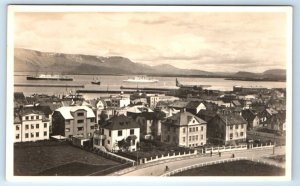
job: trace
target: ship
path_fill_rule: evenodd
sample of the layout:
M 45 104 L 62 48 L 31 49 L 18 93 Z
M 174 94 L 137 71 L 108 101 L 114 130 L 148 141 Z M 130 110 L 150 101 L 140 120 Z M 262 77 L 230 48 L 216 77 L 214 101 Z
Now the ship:
M 53 80 L 68 81 L 73 81 L 73 78 L 72 78 L 65 76 L 59 75 L 55 75 L 39 74 L 41 75 L 33 76 L 27 76 L 27 80 Z
M 155 83 L 159 81 L 160 80 L 154 79 L 152 79 L 145 76 L 135 76 L 134 78 L 130 78 L 126 80 L 123 80 L 123 82 L 136 83 Z
M 93 81 L 91 81 L 91 85 L 92 84 L 100 85 L 102 83 L 97 79 L 93 78 Z

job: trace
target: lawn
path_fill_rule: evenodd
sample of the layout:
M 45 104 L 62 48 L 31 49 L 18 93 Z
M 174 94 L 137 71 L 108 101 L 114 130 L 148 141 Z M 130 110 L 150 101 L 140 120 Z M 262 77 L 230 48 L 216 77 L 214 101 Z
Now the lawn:
M 120 164 L 120 163 L 104 158 L 100 156 L 73 146 L 66 144 L 54 144 L 49 145 L 40 143 L 42 144 L 37 145 L 19 144 L 14 146 L 14 174 L 18 176 L 48 175 L 87 175 L 92 173 L 98 171 L 112 167 Z
M 245 160 L 241 160 L 241 161 L 230 162 L 226 163 L 211 165 L 203 167 L 201 167 L 189 170 L 179 173 L 178 173 L 173 176 L 284 176 L 285 174 L 285 169 L 263 164 Z

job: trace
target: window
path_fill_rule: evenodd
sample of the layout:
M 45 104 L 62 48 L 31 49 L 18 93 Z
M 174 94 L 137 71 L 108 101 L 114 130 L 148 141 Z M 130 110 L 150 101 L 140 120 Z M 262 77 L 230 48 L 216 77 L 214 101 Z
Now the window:
M 37 121 L 39 118 L 39 116 L 36 116 Z
M 242 132 L 240 132 L 240 136 L 243 137 L 244 135 L 244 133 Z
M 28 130 L 29 129 L 29 125 L 25 125 L 25 129 Z
M 31 133 L 31 138 L 34 138 L 34 133 Z
M 193 131 L 192 130 L 192 128 L 189 128 L 189 132 Z
M 108 140 L 107 143 L 110 144 L 110 140 Z
M 201 134 L 201 140 L 205 139 L 204 138 L 203 134 L 202 136 Z
M 191 136 L 189 136 L 189 141 L 191 141 Z
M 203 142 L 201 142 L 200 144 L 202 147 L 203 143 Z
M 83 131 L 85 129 L 82 127 L 77 127 L 78 132 L 79 131 Z
M 39 132 L 36 132 L 36 137 L 39 137 Z
M 84 113 L 83 112 L 79 112 L 78 114 L 77 112 L 77 116 L 84 116 Z
M 47 132 L 45 130 L 44 135 L 45 136 L 47 136 Z
M 92 131 L 95 127 L 94 126 L 90 126 L 90 128 Z
M 119 130 L 118 132 L 118 136 L 122 136 L 122 130 Z
M 19 139 L 20 135 L 18 134 L 16 134 L 16 139 Z
M 192 141 L 196 140 L 195 139 L 195 136 L 192 136 Z
M 77 123 L 84 123 L 84 120 L 77 120 Z
M 230 133 L 230 139 L 234 138 L 233 137 L 233 133 Z
M 36 124 L 36 128 L 39 129 L 39 124 Z
M 185 133 L 186 129 L 184 127 L 183 129 L 183 133 Z
M 109 131 L 109 137 L 111 137 L 111 131 Z
M 195 120 L 193 120 L 193 123 L 195 123 Z
M 134 135 L 134 129 L 130 129 L 130 135 Z
M 25 138 L 28 138 L 29 136 L 29 134 L 27 133 L 25 133 Z
M 193 126 L 192 131 L 195 132 L 195 127 L 194 128 Z
M 34 116 L 31 116 L 31 120 L 35 119 L 34 118 Z
M 236 137 L 238 137 L 238 132 L 236 132 Z
M 197 141 L 198 141 L 198 135 L 195 136 Z
M 244 127 L 243 123 L 241 126 L 242 130 Z
M 231 124 L 230 129 L 233 129 L 233 126 Z
M 185 137 L 181 138 L 183 139 L 183 142 L 185 142 Z
M 198 127 L 196 127 L 196 131 L 198 131 Z
M 235 129 L 238 129 L 239 127 L 239 125 L 235 125 Z
M 29 117 L 27 116 L 26 115 L 25 120 L 29 120 Z
M 16 130 L 20 130 L 20 128 L 17 124 L 16 126 Z
M 32 123 L 31 125 L 31 129 L 34 129 L 34 125 Z
M 201 127 L 201 131 L 203 131 L 204 127 L 202 125 Z
M 44 123 L 44 128 L 47 128 L 47 123 Z

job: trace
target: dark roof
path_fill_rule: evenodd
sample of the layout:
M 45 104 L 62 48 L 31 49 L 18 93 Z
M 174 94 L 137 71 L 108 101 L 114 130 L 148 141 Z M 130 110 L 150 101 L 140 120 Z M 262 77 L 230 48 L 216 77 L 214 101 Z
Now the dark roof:
M 218 117 L 227 125 L 233 125 L 242 124 L 246 124 L 247 122 L 243 117 L 238 114 L 233 114 L 230 113 L 226 114 L 217 114 L 217 118 Z
M 248 109 L 244 110 L 242 110 L 242 117 L 247 121 L 251 121 L 251 122 L 255 119 L 256 115 L 252 110 Z
M 205 121 L 189 112 L 179 112 L 168 118 L 167 118 L 166 122 L 174 125 L 183 126 L 187 125 L 191 120 L 193 118 L 195 118 L 199 123 L 200 124 L 206 124 L 206 121 Z
M 127 129 L 136 128 L 140 128 L 138 124 L 131 118 L 124 115 L 118 115 L 120 116 L 115 116 L 104 122 L 100 127 L 103 128 L 111 130 Z
M 189 109 L 197 109 L 197 107 L 202 103 L 199 101 L 191 101 L 187 104 L 186 108 Z
M 24 92 L 14 92 L 14 99 L 17 100 L 22 100 L 26 101 L 26 99 L 23 93 Z

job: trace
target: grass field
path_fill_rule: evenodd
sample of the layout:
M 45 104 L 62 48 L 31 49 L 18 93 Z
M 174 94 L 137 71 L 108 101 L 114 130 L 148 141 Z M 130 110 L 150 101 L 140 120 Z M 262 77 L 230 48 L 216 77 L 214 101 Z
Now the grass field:
M 14 174 L 17 176 L 49 175 L 75 175 L 87 175 L 97 171 L 103 170 L 120 164 L 120 163 L 107 159 L 95 154 L 83 150 L 72 146 L 67 144 L 45 145 L 42 144 L 38 146 L 35 145 L 33 146 L 19 144 L 14 146 Z
M 245 160 L 241 160 L 241 161 L 230 162 L 221 164 L 218 164 L 202 167 L 189 170 L 179 173 L 178 173 L 173 176 L 284 176 L 285 172 L 285 169 L 272 166 L 254 162 Z

